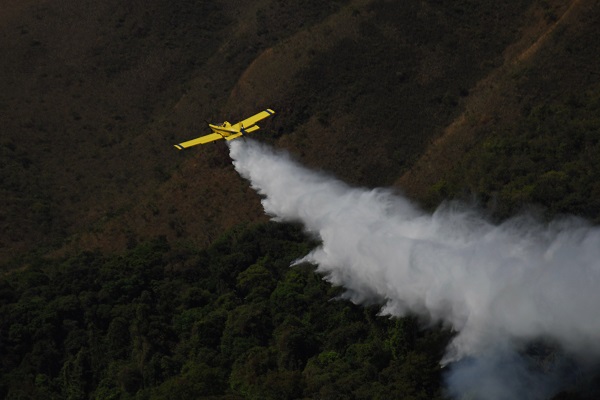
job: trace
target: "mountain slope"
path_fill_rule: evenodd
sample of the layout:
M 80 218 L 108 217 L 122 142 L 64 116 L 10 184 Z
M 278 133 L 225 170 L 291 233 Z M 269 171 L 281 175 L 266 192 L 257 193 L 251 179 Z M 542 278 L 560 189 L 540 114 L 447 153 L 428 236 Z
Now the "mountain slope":
M 593 39 L 598 15 L 591 1 L 536 1 L 501 4 L 494 2 L 403 2 L 359 0 L 322 3 L 309 0 L 298 2 L 258 0 L 241 4 L 232 0 L 169 3 L 163 0 L 125 5 L 108 2 L 28 2 L 6 14 L 0 42 L 3 51 L 1 91 L 2 153 L 2 260 L 45 246 L 63 251 L 96 248 L 117 250 L 143 239 L 165 234 L 170 240 L 204 244 L 236 224 L 262 218 L 258 198 L 232 169 L 225 144 L 218 143 L 184 152 L 173 151 L 172 144 L 206 131 L 204 121 L 236 120 L 267 106 L 279 112 L 254 136 L 287 149 L 305 164 L 330 172 L 351 183 L 368 186 L 395 185 L 415 198 L 433 206 L 446 197 L 473 191 L 496 204 L 500 187 L 480 182 L 486 168 L 473 168 L 487 136 L 519 131 L 518 124 L 531 124 L 529 112 L 541 102 L 587 91 L 592 103 L 598 78 Z M 532 197 L 518 201 L 500 196 L 511 210 Z M 589 116 L 595 112 L 592 104 L 576 111 Z M 490 175 L 496 185 L 508 183 Z
M 233 86 L 223 107 L 229 114 L 222 114 L 219 118 L 233 120 L 264 106 L 274 107 L 279 113 L 257 136 L 287 148 L 304 162 L 317 168 L 323 168 L 350 182 L 371 186 L 391 184 L 402 171 L 407 169 L 425 147 L 429 139 L 439 134 L 442 127 L 456 115 L 470 89 L 485 72 L 492 69 L 504 48 L 516 35 L 499 24 L 492 34 L 493 46 L 483 46 L 491 40 L 482 34 L 489 24 L 485 18 L 502 18 L 505 24 L 513 24 L 515 32 L 523 19 L 516 8 L 495 7 L 496 16 L 479 6 L 461 9 L 436 4 L 406 7 L 387 2 L 352 1 L 313 25 L 289 35 L 262 50 L 250 61 Z M 205 146 L 193 162 L 181 167 L 186 171 L 185 183 L 177 177 L 167 184 L 166 198 L 153 200 L 159 210 L 178 209 L 167 216 L 136 217 L 149 219 L 145 226 L 172 237 L 174 232 L 165 226 L 184 223 L 182 230 L 187 238 L 202 241 L 210 240 L 207 231 L 227 221 L 233 223 L 261 213 L 255 197 L 236 190 L 223 193 L 219 188 L 211 189 L 210 176 L 222 174 L 211 169 L 215 163 L 219 169 L 227 168 L 228 158 L 221 145 L 221 151 Z M 178 121 L 192 118 L 198 104 L 207 104 L 201 78 L 193 83 L 172 111 Z M 207 193 L 191 208 L 173 197 L 175 193 L 184 198 L 193 199 L 196 193 Z M 253 38 L 248 32 L 251 19 L 243 24 L 241 43 Z M 222 58 L 213 58 L 207 63 L 221 69 Z M 143 235 L 138 224 L 129 224 L 128 228 Z M 463 30 L 453 34 L 452 24 L 464 25 Z M 206 207 L 216 214 L 217 218 L 206 218 Z M 236 204 L 219 213 L 218 208 L 230 203 Z M 118 220 L 112 232 L 123 230 Z M 451 36 L 440 46 L 439 39 L 445 35 Z M 469 37 L 480 37 L 479 41 L 471 42 Z M 463 44 L 458 53 L 455 48 L 457 43 Z M 136 214 L 149 214 L 146 208 Z M 197 171 L 195 178 L 191 168 Z

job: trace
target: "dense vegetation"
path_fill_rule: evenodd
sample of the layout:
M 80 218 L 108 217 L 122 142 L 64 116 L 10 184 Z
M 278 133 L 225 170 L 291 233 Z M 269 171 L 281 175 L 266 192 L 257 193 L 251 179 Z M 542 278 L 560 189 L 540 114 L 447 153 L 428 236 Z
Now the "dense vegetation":
M 208 398 L 221 399 L 290 399 L 296 398 L 381 399 L 397 398 L 428 399 L 441 397 L 439 358 L 451 334 L 441 329 L 422 330 L 414 318 L 392 319 L 377 316 L 377 307 L 365 308 L 334 299 L 341 292 L 324 282 L 309 265 L 289 267 L 291 260 L 305 254 L 313 244 L 296 226 L 270 223 L 236 229 L 202 251 L 170 249 L 165 240 L 160 238 L 140 245 L 121 256 L 108 257 L 95 253 L 86 253 L 61 261 L 36 260 L 28 269 L 11 273 L 0 288 L 0 397 L 11 399 L 83 399 L 87 398 L 120 399 Z
M 560 214 L 573 214 L 588 218 L 596 223 L 600 222 L 600 137 L 600 91 L 594 87 L 580 93 L 574 93 L 564 98 L 543 102 L 523 108 L 523 117 L 506 129 L 492 128 L 483 140 L 471 149 L 446 178 L 440 180 L 430 190 L 430 204 L 436 204 L 445 198 L 474 193 L 498 218 L 505 218 L 528 207 L 537 206 L 548 218 Z
M 431 174 L 428 183 L 421 193 L 428 193 L 423 197 L 433 207 L 449 197 L 476 198 L 498 218 L 506 218 L 533 206 L 550 218 L 558 214 L 574 214 L 600 223 L 599 183 L 600 167 L 600 70 L 600 43 L 588 39 L 596 35 L 600 20 L 600 9 L 593 4 L 573 3 L 575 12 L 561 19 L 549 9 L 544 10 L 544 18 L 557 28 L 533 51 L 521 53 L 517 60 L 503 66 L 493 77 L 493 83 L 486 82 L 485 88 L 480 88 L 474 102 L 468 105 L 464 113 L 464 130 L 445 151 L 453 146 L 462 150 L 453 152 L 444 160 L 436 160 L 440 167 Z M 584 6 L 577 11 L 577 4 Z

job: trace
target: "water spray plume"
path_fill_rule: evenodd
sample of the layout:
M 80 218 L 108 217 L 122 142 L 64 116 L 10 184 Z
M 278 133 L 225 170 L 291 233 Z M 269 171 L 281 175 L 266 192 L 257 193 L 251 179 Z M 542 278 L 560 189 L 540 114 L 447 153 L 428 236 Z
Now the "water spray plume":
M 574 357 L 596 359 L 600 353 L 600 230 L 579 219 L 573 218 L 542 224 L 527 216 L 516 217 L 498 225 L 492 224 L 475 211 L 455 204 L 444 204 L 432 214 L 425 213 L 405 198 L 388 190 L 353 188 L 331 177 L 302 167 L 285 154 L 250 140 L 232 142 L 230 150 L 236 169 L 262 197 L 264 211 L 276 220 L 301 222 L 306 230 L 320 239 L 322 244 L 298 262 L 312 262 L 329 282 L 346 288 L 346 297 L 357 303 L 375 300 L 382 302 L 382 313 L 399 317 L 413 312 L 426 321 L 445 323 L 457 332 L 447 350 L 443 363 L 450 363 L 447 392 L 459 398 L 467 393 L 475 398 L 545 398 L 555 389 L 546 378 L 530 373 L 526 362 L 517 350 L 526 343 L 539 339 L 550 340 Z M 506 372 L 509 365 L 513 372 Z

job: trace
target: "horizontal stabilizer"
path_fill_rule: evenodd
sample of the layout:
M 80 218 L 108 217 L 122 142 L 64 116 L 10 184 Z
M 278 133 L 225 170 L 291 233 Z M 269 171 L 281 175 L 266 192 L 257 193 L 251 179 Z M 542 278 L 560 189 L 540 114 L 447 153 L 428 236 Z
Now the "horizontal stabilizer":
M 244 134 L 250 133 L 260 129 L 261 128 L 257 125 L 255 125 L 248 128 L 242 128 L 241 131 Z
M 255 125 L 248 128 L 249 129 L 243 128 L 242 128 L 240 133 L 235 134 L 227 136 L 224 136 L 225 139 L 229 141 L 239 137 L 243 135 L 248 133 L 253 132 L 260 129 L 259 126 Z

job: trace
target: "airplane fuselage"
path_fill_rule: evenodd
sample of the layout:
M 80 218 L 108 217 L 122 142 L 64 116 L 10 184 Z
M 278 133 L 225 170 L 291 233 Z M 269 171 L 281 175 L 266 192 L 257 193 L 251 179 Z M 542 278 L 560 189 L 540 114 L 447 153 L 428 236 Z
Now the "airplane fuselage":
M 254 125 L 246 129 L 242 123 L 232 124 L 226 121 L 219 125 L 211 124 L 209 122 L 209 126 L 215 134 L 221 135 L 225 140 L 231 140 L 258 129 L 258 126 Z
M 213 132 L 225 137 L 241 132 L 240 131 L 239 123 L 234 125 L 233 125 L 227 121 L 219 125 L 211 124 L 209 124 L 209 126 Z

